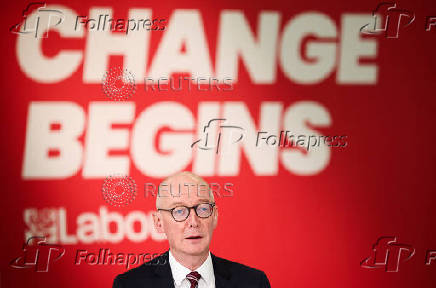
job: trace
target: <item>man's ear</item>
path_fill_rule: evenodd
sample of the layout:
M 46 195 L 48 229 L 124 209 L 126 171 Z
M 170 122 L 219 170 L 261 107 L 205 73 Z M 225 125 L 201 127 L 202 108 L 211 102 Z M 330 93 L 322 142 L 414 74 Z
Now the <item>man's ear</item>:
M 163 222 L 160 213 L 157 211 L 156 211 L 152 213 L 154 226 L 157 232 L 160 233 L 164 233 L 163 224 Z
M 218 207 L 216 206 L 214 207 L 213 220 L 213 229 L 215 229 L 218 223 Z

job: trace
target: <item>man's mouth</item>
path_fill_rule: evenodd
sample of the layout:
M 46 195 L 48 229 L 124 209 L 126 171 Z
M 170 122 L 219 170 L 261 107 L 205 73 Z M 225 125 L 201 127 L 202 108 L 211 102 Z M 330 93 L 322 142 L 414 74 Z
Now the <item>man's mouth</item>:
M 188 236 L 190 237 L 186 237 L 186 239 L 200 239 L 203 237 L 199 236 Z

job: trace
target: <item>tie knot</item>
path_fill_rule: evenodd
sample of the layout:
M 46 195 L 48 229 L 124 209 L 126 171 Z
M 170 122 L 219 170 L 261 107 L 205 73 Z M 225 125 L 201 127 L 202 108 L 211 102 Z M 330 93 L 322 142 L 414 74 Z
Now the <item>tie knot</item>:
M 191 284 L 191 288 L 197 287 L 198 283 L 198 281 L 201 277 L 201 276 L 198 272 L 194 271 L 192 272 L 188 274 L 187 274 L 186 278 L 188 279 Z

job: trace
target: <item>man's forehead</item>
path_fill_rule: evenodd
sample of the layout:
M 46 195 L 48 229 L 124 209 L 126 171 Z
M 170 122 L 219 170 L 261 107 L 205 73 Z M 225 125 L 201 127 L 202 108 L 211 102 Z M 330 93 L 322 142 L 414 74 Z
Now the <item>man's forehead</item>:
M 200 178 L 197 178 L 192 175 L 188 174 L 178 174 L 180 175 L 175 175 L 164 180 L 161 184 L 164 183 L 171 184 L 195 184 L 207 184 L 205 181 Z
M 193 205 L 193 203 L 209 202 L 213 201 L 210 188 L 207 183 L 203 180 L 194 178 L 189 175 L 185 175 L 181 174 L 183 175 L 178 175 L 165 180 L 158 186 L 157 202 L 159 206 L 166 205 L 164 206 L 185 205 Z
M 211 191 L 207 185 L 199 186 L 182 187 L 171 185 L 166 186 L 161 186 L 158 192 L 157 196 L 160 197 L 160 201 L 164 201 L 168 203 L 185 202 L 190 202 L 199 201 L 206 202 L 210 201 L 210 195 Z

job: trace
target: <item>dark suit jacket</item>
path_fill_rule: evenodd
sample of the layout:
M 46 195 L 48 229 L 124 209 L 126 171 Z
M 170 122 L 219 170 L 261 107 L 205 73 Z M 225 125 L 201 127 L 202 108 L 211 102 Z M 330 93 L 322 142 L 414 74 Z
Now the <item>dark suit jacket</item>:
M 163 254 L 144 264 L 119 275 L 114 279 L 113 288 L 146 288 L 150 287 L 157 288 L 161 287 L 170 288 L 175 288 L 169 261 L 168 251 Z M 211 253 L 212 260 L 215 277 L 215 288 L 229 288 L 233 287 L 250 288 L 270 288 L 270 284 L 264 272 L 241 264 L 217 257 Z

